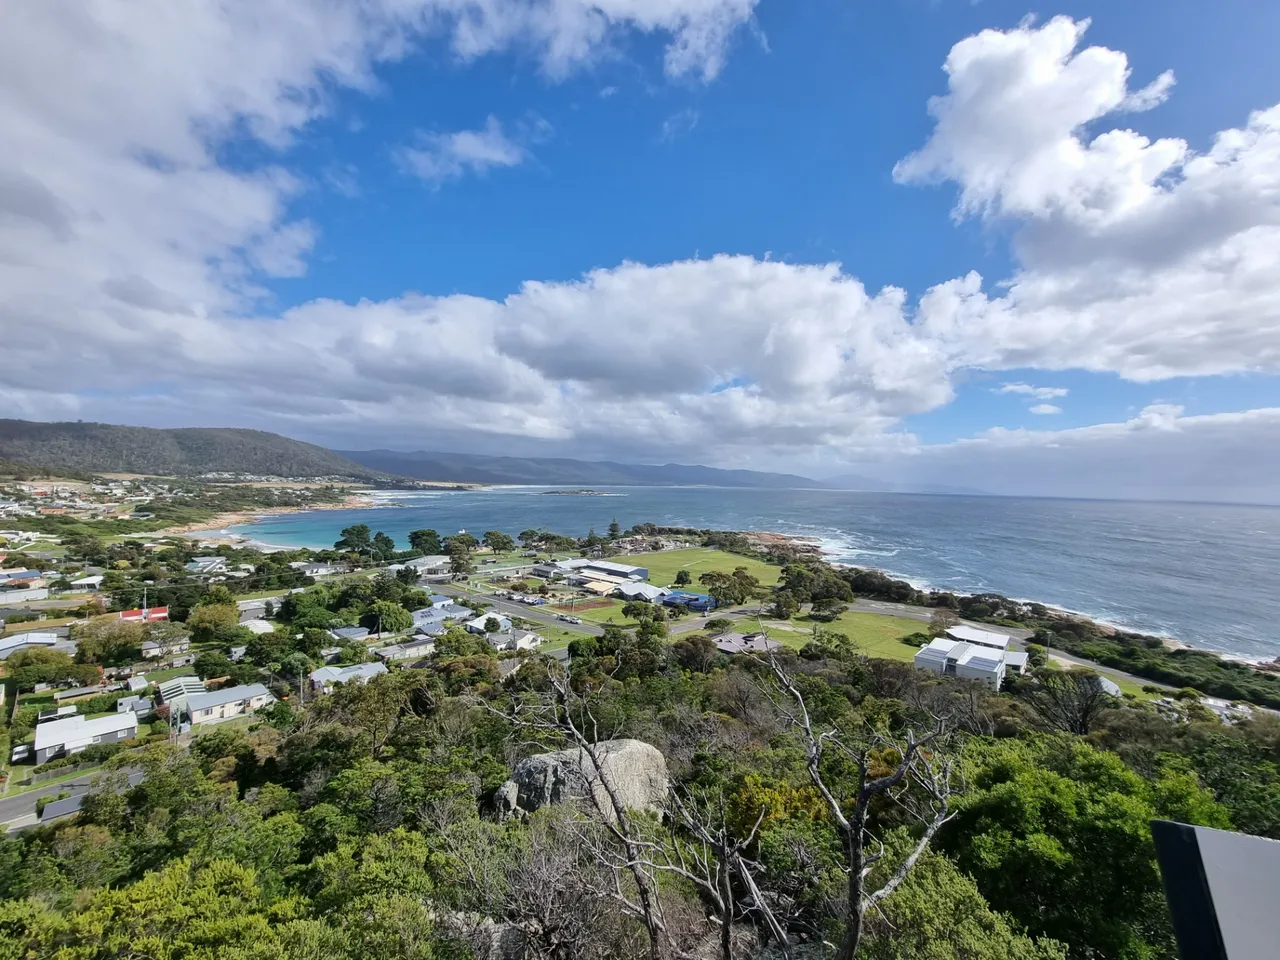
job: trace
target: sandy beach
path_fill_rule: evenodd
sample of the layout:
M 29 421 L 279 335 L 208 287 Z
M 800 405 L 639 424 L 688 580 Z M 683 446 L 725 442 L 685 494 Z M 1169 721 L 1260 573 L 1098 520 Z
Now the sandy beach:
M 228 527 L 250 524 L 265 516 L 329 510 L 363 509 L 386 505 L 366 493 L 348 495 L 342 501 L 334 503 L 322 503 L 300 506 L 289 506 L 262 508 L 251 511 L 238 511 L 222 513 L 206 521 L 175 526 L 152 532 L 147 536 L 181 535 L 204 532 L 219 532 Z M 225 535 L 228 540 L 232 535 Z

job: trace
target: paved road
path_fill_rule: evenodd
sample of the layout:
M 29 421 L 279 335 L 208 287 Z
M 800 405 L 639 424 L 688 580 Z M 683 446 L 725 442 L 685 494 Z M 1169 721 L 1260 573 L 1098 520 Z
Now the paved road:
M 41 797 L 57 795 L 67 791 L 72 797 L 86 794 L 102 770 L 88 771 L 82 776 L 67 782 L 50 784 L 47 788 L 33 790 L 14 796 L 0 799 L 0 823 L 6 823 L 34 814 L 37 802 Z M 133 769 L 128 775 L 130 787 L 143 780 L 143 772 Z
M 470 589 L 459 583 L 436 583 L 431 587 L 446 595 L 453 596 L 464 602 L 469 599 L 475 599 L 490 605 L 490 609 L 510 617 L 516 617 L 553 626 L 557 626 L 596 636 L 603 635 L 603 630 L 600 626 L 585 620 L 580 624 L 568 624 L 557 619 L 556 613 L 549 612 L 547 607 L 531 606 L 502 599 L 478 590 Z

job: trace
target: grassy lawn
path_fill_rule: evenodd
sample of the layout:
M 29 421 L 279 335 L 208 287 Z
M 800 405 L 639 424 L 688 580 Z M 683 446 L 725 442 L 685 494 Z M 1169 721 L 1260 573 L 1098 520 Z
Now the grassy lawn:
M 607 606 L 600 606 L 588 609 L 579 606 L 571 611 L 565 611 L 586 621 L 601 624 L 611 622 L 623 626 L 636 626 L 636 621 L 624 618 L 621 612 L 625 602 L 615 599 L 607 599 Z M 557 608 L 556 613 L 562 612 Z M 593 598 L 592 602 L 599 602 Z
M 706 548 L 692 548 L 681 550 L 632 555 L 616 558 L 616 562 L 626 563 L 647 567 L 650 573 L 649 582 L 658 586 L 671 586 L 678 570 L 687 569 L 693 581 L 689 588 L 696 592 L 701 589 L 697 581 L 700 574 L 713 571 L 731 573 L 737 566 L 743 566 L 765 586 L 772 587 L 777 583 L 781 568 L 761 561 L 718 550 Z
M 19 623 L 7 624 L 0 633 L 6 636 L 19 633 L 48 631 L 54 628 L 72 623 L 75 618 L 68 617 L 64 618 L 51 618 L 42 620 Z
M 928 625 L 911 619 L 854 612 L 847 612 L 829 624 L 816 624 L 804 616 L 784 624 L 774 621 L 765 621 L 765 626 L 771 638 L 797 650 L 810 641 L 814 625 L 843 634 L 851 640 L 859 652 L 869 657 L 910 662 L 919 648 L 901 642 L 902 638 L 913 633 L 924 632 Z M 758 628 L 758 621 L 754 619 L 736 620 L 733 629 L 743 633 Z
M 537 648 L 541 651 L 548 651 L 567 647 L 569 643 L 576 639 L 582 639 L 590 635 L 562 627 L 536 624 L 528 629 L 530 629 L 544 637 L 548 642 L 544 646 Z

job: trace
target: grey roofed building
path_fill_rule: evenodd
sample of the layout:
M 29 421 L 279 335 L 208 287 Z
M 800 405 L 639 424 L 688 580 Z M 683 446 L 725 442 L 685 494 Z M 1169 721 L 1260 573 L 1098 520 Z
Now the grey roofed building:
M 6 637 L 0 638 L 0 661 L 19 651 L 37 647 L 56 648 L 62 639 L 54 632 L 34 631 L 25 633 L 16 633 Z
M 49 801 L 43 808 L 39 818 L 40 824 L 48 824 L 64 817 L 75 814 L 80 811 L 85 794 L 77 794 L 70 797 Z
M 360 640 L 369 636 L 370 632 L 367 628 L 357 626 L 345 627 L 334 628 L 329 631 L 330 635 L 335 639 L 340 640 Z
M 256 683 L 191 695 L 186 698 L 185 711 L 189 714 L 192 723 L 212 722 L 250 713 L 275 699 L 263 684 Z
M 961 624 L 947 628 L 946 635 L 953 640 L 999 650 L 1007 650 L 1011 639 L 1008 635 Z
M 467 622 L 465 626 L 467 631 L 475 634 L 484 635 L 487 631 L 486 624 L 490 619 L 498 621 L 498 632 L 508 632 L 512 626 L 510 618 L 496 613 L 487 613 Z
M 136 736 L 138 728 L 137 716 L 131 712 L 89 719 L 79 714 L 37 725 L 35 732 L 35 763 L 40 764 L 64 754 L 75 754 L 92 745 L 118 742 Z
M 126 686 L 130 692 L 137 693 L 144 691 L 151 685 L 145 676 L 136 676 L 129 678 L 126 682 Z
M 158 685 L 158 693 L 163 703 L 171 704 L 178 700 L 191 695 L 205 692 L 206 688 L 204 682 L 193 676 L 184 676 L 172 678 Z
M 328 666 L 312 671 L 310 678 L 314 689 L 327 689 L 334 685 L 353 681 L 364 683 L 376 676 L 387 673 L 387 667 L 381 662 L 358 664 L 344 667 Z
M 654 586 L 650 584 L 639 582 L 628 582 L 619 585 L 613 593 L 625 600 L 641 600 L 649 602 L 653 602 L 667 595 L 670 591 L 664 588 Z
M 718 650 L 723 653 L 732 655 L 746 653 L 756 653 L 765 654 L 781 649 L 783 645 L 778 641 L 769 639 L 762 633 L 745 634 L 737 633 L 726 633 L 713 638 Z

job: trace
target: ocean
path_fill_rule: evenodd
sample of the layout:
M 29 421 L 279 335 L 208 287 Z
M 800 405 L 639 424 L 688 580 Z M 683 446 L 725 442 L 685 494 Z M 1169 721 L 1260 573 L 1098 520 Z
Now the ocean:
M 614 518 L 625 528 L 637 522 L 704 528 L 774 531 L 818 538 L 832 561 L 877 568 L 922 586 L 964 592 L 990 591 L 1072 610 L 1127 629 L 1173 637 L 1196 646 L 1251 659 L 1280 657 L 1280 622 L 1276 610 L 1280 564 L 1280 507 L 1234 505 L 890 494 L 837 491 L 662 487 L 597 488 L 609 496 L 545 495 L 546 488 L 504 487 L 479 490 L 382 494 L 383 507 L 270 516 L 231 531 L 266 543 L 329 548 L 347 524 L 365 523 L 392 536 L 403 547 L 409 530 L 432 527 L 444 535 L 497 529 L 514 535 L 527 528 L 542 528 L 570 535 L 603 534 Z

